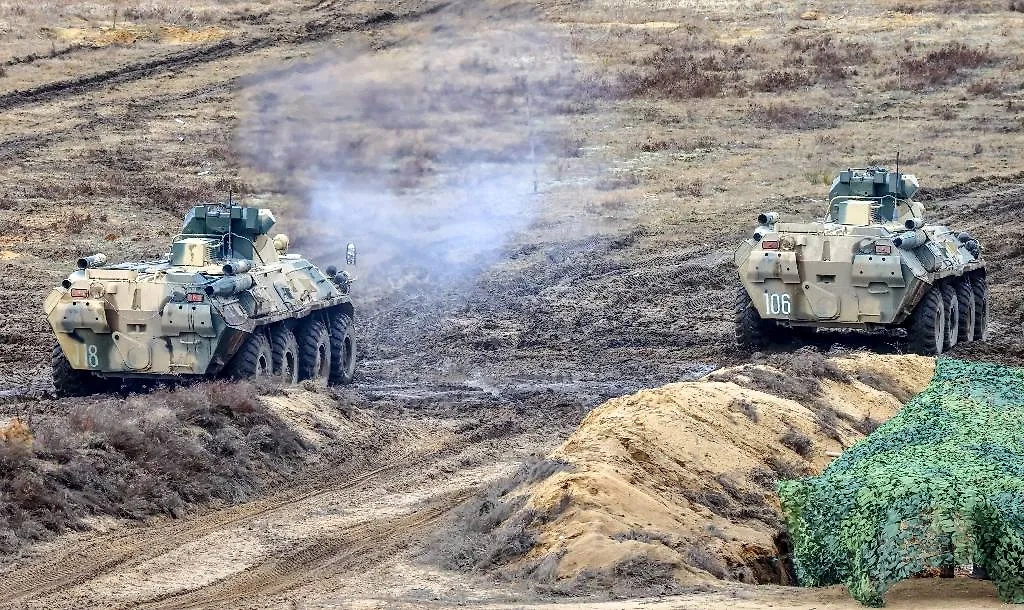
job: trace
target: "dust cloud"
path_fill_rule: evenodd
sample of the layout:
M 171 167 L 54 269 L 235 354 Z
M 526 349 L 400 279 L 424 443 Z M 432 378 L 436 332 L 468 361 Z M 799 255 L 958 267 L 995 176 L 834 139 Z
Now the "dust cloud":
M 496 31 L 491 23 L 485 38 L 471 34 L 473 28 L 455 18 L 427 32 L 409 32 L 408 37 L 426 36 L 431 42 L 404 49 L 401 39 L 388 49 L 346 49 L 262 77 L 246 89 L 250 111 L 240 124 L 239 143 L 252 166 L 276 177 L 280 189 L 302 205 L 279 214 L 297 249 L 323 265 L 343 262 L 346 242 L 357 243 L 361 257 L 355 272 L 360 299 L 458 292 L 498 259 L 511 237 L 535 220 L 542 198 L 536 193 L 546 165 L 567 144 L 573 108 L 584 100 L 580 73 L 562 39 L 533 22 L 513 21 Z

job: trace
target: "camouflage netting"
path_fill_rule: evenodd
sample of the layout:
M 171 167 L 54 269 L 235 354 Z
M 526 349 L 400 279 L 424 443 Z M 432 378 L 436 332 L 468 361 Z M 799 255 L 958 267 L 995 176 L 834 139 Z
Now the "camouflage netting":
M 845 583 L 853 597 L 867 606 L 883 607 L 885 593 L 894 583 L 937 567 L 974 564 L 986 569 L 1004 601 L 1024 604 L 1024 369 L 954 360 L 940 360 L 932 383 L 888 422 L 846 452 L 819 476 L 780 484 L 780 498 L 794 545 L 794 563 L 800 583 L 806 587 Z

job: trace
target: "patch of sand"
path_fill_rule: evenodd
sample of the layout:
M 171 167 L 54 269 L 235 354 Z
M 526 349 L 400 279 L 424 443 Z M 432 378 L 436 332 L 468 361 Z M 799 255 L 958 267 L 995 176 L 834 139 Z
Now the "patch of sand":
M 673 384 L 611 400 L 590 413 L 571 437 L 551 455 L 572 465 L 529 488 L 527 508 L 551 516 L 538 530 L 539 542 L 523 562 L 557 561 L 556 576 L 561 580 L 606 573 L 628 563 L 670 569 L 680 584 L 695 584 L 723 577 L 746 582 L 789 583 L 777 538 L 781 525 L 773 471 L 819 472 L 841 451 L 864 436 L 854 427 L 866 417 L 884 422 L 902 406 L 895 394 L 911 395 L 925 388 L 934 373 L 934 360 L 916 356 L 860 355 L 832 361 L 844 371 L 855 374 L 870 371 L 892 394 L 854 380 L 822 380 L 822 393 L 809 405 L 726 382 L 708 380 Z M 785 434 L 803 434 L 814 444 L 805 459 L 780 441 Z M 832 432 L 823 430 L 818 412 L 826 402 L 837 414 Z M 752 364 L 729 371 L 741 376 Z

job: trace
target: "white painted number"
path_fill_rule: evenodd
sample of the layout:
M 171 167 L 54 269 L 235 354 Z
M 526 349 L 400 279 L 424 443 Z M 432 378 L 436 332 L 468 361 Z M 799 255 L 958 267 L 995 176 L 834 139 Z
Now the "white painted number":
M 98 349 L 96 345 L 91 345 L 86 345 L 86 356 L 87 366 L 90 368 L 98 368 L 99 364 Z
M 788 294 L 773 294 L 765 293 L 765 305 L 767 313 L 771 315 L 789 315 L 791 312 L 791 296 Z

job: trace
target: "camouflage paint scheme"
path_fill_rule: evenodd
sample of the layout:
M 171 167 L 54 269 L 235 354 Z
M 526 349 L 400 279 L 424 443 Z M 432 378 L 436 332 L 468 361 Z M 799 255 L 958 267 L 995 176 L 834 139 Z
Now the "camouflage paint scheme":
M 821 222 L 799 223 L 780 222 L 775 213 L 762 214 L 753 237 L 744 241 L 735 254 L 740 280 L 762 319 L 776 321 L 782 325 L 866 329 L 903 324 L 929 287 L 943 279 L 985 269 L 977 242 L 965 233 L 956 233 L 944 226 L 923 223 L 924 206 L 912 199 L 919 188 L 916 177 L 876 168 L 843 170 L 830 186 L 828 215 Z
M 354 312 L 343 275 L 331 277 L 297 254 L 287 254 L 287 237 L 280 235 L 270 238 L 267 233 L 276 221 L 269 210 L 238 206 L 200 205 L 189 211 L 181 234 L 174 238 L 168 258 L 159 261 L 102 266 L 106 258 L 99 254 L 79 260 L 79 268 L 47 296 L 43 307 L 60 346 L 73 368 L 106 377 L 216 376 L 257 327 L 290 318 L 298 319 L 331 307 L 351 317 Z

